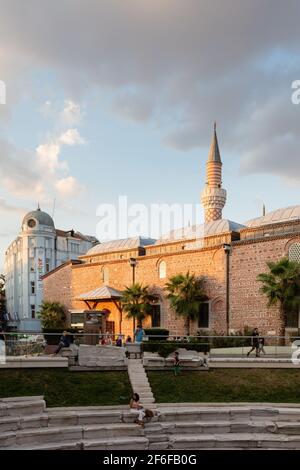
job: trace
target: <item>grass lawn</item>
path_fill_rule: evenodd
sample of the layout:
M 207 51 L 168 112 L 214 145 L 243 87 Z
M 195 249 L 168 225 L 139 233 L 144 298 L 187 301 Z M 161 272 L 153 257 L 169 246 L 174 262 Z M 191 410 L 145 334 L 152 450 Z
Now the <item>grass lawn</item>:
M 60 369 L 41 369 L 19 370 L 0 370 L 0 397 L 26 396 L 33 395 L 44 395 L 48 407 L 65 406 L 108 405 L 113 405 L 128 404 L 131 396 L 131 386 L 128 377 L 127 372 L 120 371 L 108 372 L 72 372 Z
M 148 371 L 148 375 L 152 390 L 157 402 L 165 403 L 173 402 L 279 402 L 300 403 L 300 370 L 284 369 L 212 369 L 207 372 L 196 372 L 182 371 L 181 375 L 175 377 L 173 372 Z

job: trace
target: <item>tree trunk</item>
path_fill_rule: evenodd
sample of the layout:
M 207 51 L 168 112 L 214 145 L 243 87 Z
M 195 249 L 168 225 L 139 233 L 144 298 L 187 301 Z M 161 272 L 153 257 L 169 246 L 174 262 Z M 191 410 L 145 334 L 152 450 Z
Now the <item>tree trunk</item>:
M 285 345 L 285 330 L 287 322 L 287 317 L 285 308 L 283 303 L 281 303 L 280 306 L 280 319 L 279 334 L 281 337 L 279 341 L 279 344 L 283 346 Z
M 187 337 L 188 336 L 190 335 L 190 319 L 188 316 L 185 321 L 185 325 Z

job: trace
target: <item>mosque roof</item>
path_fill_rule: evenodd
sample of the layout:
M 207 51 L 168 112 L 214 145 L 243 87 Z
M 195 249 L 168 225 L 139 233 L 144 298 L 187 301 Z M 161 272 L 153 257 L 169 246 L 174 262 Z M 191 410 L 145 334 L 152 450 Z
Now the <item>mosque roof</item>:
M 155 243 L 155 239 L 137 236 L 138 237 L 133 237 L 129 238 L 110 241 L 98 244 L 90 249 L 85 255 L 95 255 L 107 252 L 118 251 L 133 249 L 146 246 L 151 245 Z
M 102 286 L 98 288 L 97 288 L 85 293 L 79 295 L 76 299 L 79 300 L 90 300 L 109 299 L 118 299 L 122 296 L 122 292 L 113 288 L 109 286 Z
M 280 209 L 277 209 L 273 211 L 268 213 L 264 216 L 252 219 L 245 223 L 246 226 L 250 228 L 259 227 L 265 225 L 273 224 L 277 223 L 288 222 L 295 220 L 300 220 L 300 205 L 296 205 Z
M 222 219 L 214 221 L 209 222 L 199 225 L 194 225 L 194 226 L 176 229 L 164 235 L 159 239 L 157 240 L 155 244 L 163 244 L 175 241 L 185 240 L 186 239 L 203 238 L 224 233 L 233 232 L 237 232 L 241 229 L 246 227 L 245 226 L 227 219 Z

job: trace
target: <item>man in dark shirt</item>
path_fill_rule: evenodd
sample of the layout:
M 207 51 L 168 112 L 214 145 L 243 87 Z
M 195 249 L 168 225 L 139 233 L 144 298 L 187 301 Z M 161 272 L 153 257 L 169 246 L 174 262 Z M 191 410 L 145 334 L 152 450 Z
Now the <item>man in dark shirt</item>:
M 250 353 L 254 350 L 256 350 L 256 357 L 260 357 L 259 352 L 259 333 L 258 328 L 256 328 L 253 330 L 252 337 L 252 349 L 247 353 L 247 357 L 249 357 Z
M 70 339 L 69 335 L 67 331 L 64 331 L 63 334 L 60 339 L 58 347 L 55 352 L 56 355 L 62 348 L 66 348 L 70 346 Z

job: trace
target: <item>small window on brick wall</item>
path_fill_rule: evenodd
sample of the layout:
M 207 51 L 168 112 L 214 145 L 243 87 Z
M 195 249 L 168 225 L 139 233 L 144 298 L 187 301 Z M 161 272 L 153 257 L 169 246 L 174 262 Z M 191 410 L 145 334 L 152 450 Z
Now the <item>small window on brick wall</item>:
M 104 283 L 108 283 L 109 281 L 109 269 L 107 267 L 103 267 L 101 271 L 102 275 L 102 280 Z
M 293 243 L 289 248 L 289 260 L 291 261 L 295 261 L 300 263 L 300 243 Z
M 209 328 L 209 302 L 203 302 L 200 306 L 199 310 L 198 323 L 198 328 Z
M 165 261 L 161 261 L 158 268 L 159 276 L 160 279 L 162 279 L 166 278 L 166 263 Z

